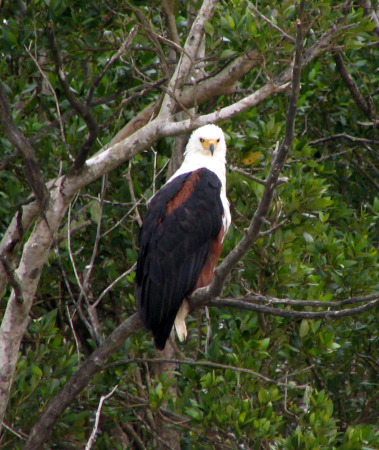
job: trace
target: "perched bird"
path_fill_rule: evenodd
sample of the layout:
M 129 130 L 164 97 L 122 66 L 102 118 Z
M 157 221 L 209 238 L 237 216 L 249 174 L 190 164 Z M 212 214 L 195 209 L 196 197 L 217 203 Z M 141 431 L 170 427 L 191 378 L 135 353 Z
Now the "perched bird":
M 231 221 L 229 205 L 226 195 L 226 145 L 223 131 L 218 126 L 210 124 L 194 130 L 187 144 L 182 165 L 150 201 L 140 234 L 140 246 L 137 264 L 135 292 L 140 317 L 146 327 L 153 332 L 156 349 L 163 350 L 174 323 L 179 338 L 182 342 L 187 336 L 185 318 L 190 309 L 186 298 L 197 289 L 209 285 L 214 277 L 214 271 L 222 249 L 223 242 Z

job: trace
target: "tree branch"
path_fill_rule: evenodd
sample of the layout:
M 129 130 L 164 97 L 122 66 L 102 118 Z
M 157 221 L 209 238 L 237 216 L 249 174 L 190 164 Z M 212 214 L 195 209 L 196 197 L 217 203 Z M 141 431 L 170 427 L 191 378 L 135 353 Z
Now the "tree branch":
M 313 146 L 317 145 L 321 143 L 336 139 L 345 139 L 354 142 L 365 144 L 371 144 L 369 145 L 375 144 L 375 141 L 367 139 L 361 138 L 356 138 L 358 137 L 348 135 L 344 133 L 340 133 L 340 134 L 333 135 L 322 138 L 309 142 L 308 145 Z
M 181 56 L 174 73 L 168 85 L 168 90 L 171 95 L 165 94 L 159 114 L 160 118 L 166 119 L 173 115 L 176 107 L 174 98 L 178 95 L 177 94 L 186 81 L 198 53 L 204 32 L 204 23 L 210 20 L 213 14 L 217 1 L 215 0 L 204 0 L 201 6 L 196 18 L 193 23 L 184 47 L 184 52 Z
M 123 344 L 124 340 L 142 328 L 142 324 L 137 313 L 135 313 L 114 330 L 108 337 L 79 368 L 73 376 L 47 407 L 34 427 L 30 434 L 24 450 L 39 449 L 64 410 L 89 382 L 96 373 L 110 367 L 137 362 L 154 362 L 200 365 L 209 367 L 239 371 L 261 379 L 266 382 L 286 387 L 303 389 L 304 386 L 289 385 L 268 378 L 249 369 L 202 361 L 163 359 L 144 359 L 138 358 L 105 365 L 108 358 Z M 351 298 L 335 302 L 330 302 L 284 299 L 263 296 L 245 297 L 233 299 L 219 299 L 207 301 L 207 306 L 241 309 L 259 312 L 266 314 L 288 318 L 321 319 L 334 319 L 361 314 L 373 309 L 379 305 L 379 293 L 364 296 Z M 348 304 L 352 304 L 369 301 L 365 304 L 354 308 L 333 311 L 294 311 L 256 304 L 255 301 L 265 301 L 269 303 L 297 306 L 336 307 Z
M 278 180 L 293 140 L 294 132 L 294 124 L 296 115 L 298 98 L 300 87 L 300 81 L 302 66 L 302 54 L 303 50 L 302 37 L 302 22 L 304 7 L 304 0 L 302 0 L 299 7 L 299 19 L 297 19 L 297 31 L 295 55 L 292 78 L 292 90 L 287 113 L 286 128 L 285 136 L 279 148 L 275 154 L 273 163 L 268 176 L 262 196 L 249 227 L 248 228 L 245 235 L 237 245 L 228 255 L 215 271 L 215 276 L 214 280 L 210 286 L 197 290 L 191 297 L 192 304 L 197 304 L 202 299 L 208 298 L 209 299 L 220 294 L 227 276 L 235 265 L 246 253 L 250 249 L 252 244 L 259 236 L 260 230 L 268 213 Z
M 296 40 L 285 32 L 285 31 L 280 28 L 271 21 L 268 18 L 258 11 L 258 9 L 251 4 L 249 2 L 248 7 L 248 8 L 255 13 L 259 17 L 267 23 L 274 29 L 279 32 L 282 37 L 286 40 L 293 44 L 296 44 Z
M 48 36 L 55 64 L 55 69 L 62 88 L 67 98 L 72 106 L 76 111 L 84 120 L 86 123 L 89 133 L 76 156 L 72 169 L 73 173 L 76 173 L 82 169 L 88 156 L 89 152 L 97 138 L 99 131 L 98 125 L 92 114 L 89 104 L 80 102 L 75 96 L 69 84 L 63 68 L 63 64 L 55 37 L 55 36 L 52 24 L 49 25 L 48 32 Z
M 27 180 L 37 200 L 41 214 L 43 215 L 49 201 L 49 193 L 46 187 L 34 150 L 29 142 L 16 126 L 13 120 L 6 92 L 3 84 L 0 80 L 0 119 L 5 133 L 10 142 L 22 153 L 25 164 Z
M 367 117 L 369 119 L 376 123 L 377 120 L 374 111 L 373 111 L 369 102 L 367 102 L 360 92 L 359 89 L 351 75 L 350 75 L 344 62 L 340 52 L 336 51 L 334 53 L 334 59 L 336 63 L 337 68 L 340 74 L 351 94 L 357 105 L 361 110 Z
M 101 72 L 91 85 L 89 92 L 87 96 L 86 105 L 90 106 L 92 101 L 95 90 L 106 73 L 109 69 L 120 56 L 128 50 L 132 42 L 140 29 L 136 24 L 129 33 L 127 37 L 121 46 L 118 50 L 107 62 L 105 66 Z
M 30 433 L 23 450 L 39 450 L 42 446 L 60 416 L 73 399 L 85 388 L 92 376 L 103 369 L 105 363 L 111 354 L 115 352 L 124 342 L 130 336 L 143 327 L 142 323 L 137 313 L 135 313 L 115 329 L 108 337 L 91 355 L 79 368 L 78 370 L 64 387 L 55 397 L 42 414 Z
M 298 385 L 295 383 L 289 384 L 274 380 L 259 373 L 247 368 L 217 363 L 209 361 L 196 361 L 191 359 L 157 358 L 134 358 L 118 362 L 107 365 L 105 368 L 112 367 L 117 367 L 121 365 L 146 363 L 163 364 L 169 363 L 174 364 L 186 364 L 194 366 L 207 367 L 215 369 L 228 370 L 247 374 L 255 378 L 258 378 L 267 383 L 289 388 L 294 389 L 304 390 L 307 385 Z
M 286 90 L 290 86 L 287 82 L 291 79 L 292 73 L 291 69 L 287 69 L 272 81 L 242 100 L 213 113 L 202 116 L 192 121 L 185 121 L 174 123 L 169 123 L 155 120 L 149 122 L 159 109 L 159 102 L 144 110 L 143 117 L 139 116 L 125 127 L 111 142 L 109 147 L 102 150 L 87 161 L 87 166 L 83 170 L 80 177 L 72 175 L 64 185 L 66 189 L 65 194 L 70 197 L 81 188 L 90 183 L 153 144 L 162 137 L 175 135 L 190 131 L 208 123 L 214 123 L 228 119 L 258 104 L 274 93 Z M 16 255 L 12 251 L 20 239 L 20 223 L 25 231 L 29 229 L 38 213 L 38 207 L 34 202 L 22 207 L 22 214 L 14 217 L 0 244 L 0 254 L 7 254 L 9 264 Z M 338 34 L 341 29 L 334 25 L 304 54 L 303 67 L 315 58 L 318 54 L 326 49 L 330 41 Z M 4 288 L 6 277 L 0 266 L 0 293 Z M 52 189 L 56 186 L 60 186 L 62 179 L 48 182 L 48 188 Z M 146 128 L 138 132 L 141 127 Z
M 376 294 L 375 299 L 363 305 L 353 308 L 334 311 L 292 311 L 285 309 L 280 309 L 262 305 L 255 304 L 248 301 L 244 298 L 228 299 L 221 299 L 211 300 L 206 303 L 207 306 L 222 307 L 234 308 L 248 310 L 281 317 L 290 318 L 296 318 L 316 320 L 319 319 L 336 319 L 344 317 L 362 314 L 362 313 L 373 309 L 379 305 L 379 298 Z

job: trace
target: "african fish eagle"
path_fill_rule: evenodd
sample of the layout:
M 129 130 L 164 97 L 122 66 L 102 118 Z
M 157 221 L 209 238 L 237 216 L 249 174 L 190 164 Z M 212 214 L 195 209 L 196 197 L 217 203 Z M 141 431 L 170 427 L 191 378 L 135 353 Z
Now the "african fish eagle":
M 179 338 L 182 342 L 187 336 L 185 318 L 190 309 L 186 298 L 197 289 L 209 285 L 214 277 L 214 271 L 222 249 L 223 241 L 231 221 L 229 205 L 226 195 L 226 145 L 223 131 L 216 125 L 210 124 L 194 130 L 187 144 L 182 165 L 150 201 L 140 233 L 140 246 L 137 264 L 135 292 L 140 317 L 146 327 L 153 332 L 156 349 L 163 350 L 174 324 Z

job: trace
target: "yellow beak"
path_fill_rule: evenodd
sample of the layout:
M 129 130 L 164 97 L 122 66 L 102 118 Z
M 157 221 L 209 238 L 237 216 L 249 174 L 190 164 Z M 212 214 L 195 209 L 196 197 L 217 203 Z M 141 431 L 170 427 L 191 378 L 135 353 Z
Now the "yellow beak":
M 204 140 L 204 142 L 202 144 L 203 148 L 210 151 L 213 157 L 213 155 L 215 150 L 218 144 L 217 140 L 213 139 L 208 139 L 210 140 Z

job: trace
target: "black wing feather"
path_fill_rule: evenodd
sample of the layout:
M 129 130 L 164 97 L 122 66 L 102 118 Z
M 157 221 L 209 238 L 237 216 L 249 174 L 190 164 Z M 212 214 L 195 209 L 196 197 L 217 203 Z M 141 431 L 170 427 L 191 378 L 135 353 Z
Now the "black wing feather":
M 184 185 L 195 173 L 191 172 L 177 177 L 165 186 L 155 195 L 151 201 L 142 226 L 140 237 L 140 247 L 137 264 L 135 294 L 138 305 L 139 314 L 146 327 L 152 330 L 157 348 L 163 349 L 170 333 L 178 311 L 185 297 L 193 291 L 211 248 L 212 242 L 219 234 L 222 224 L 223 206 L 220 198 L 221 182 L 215 174 L 207 169 L 203 168 L 195 172 L 199 178 L 192 193 L 183 204 L 167 215 L 167 204 L 180 192 Z

